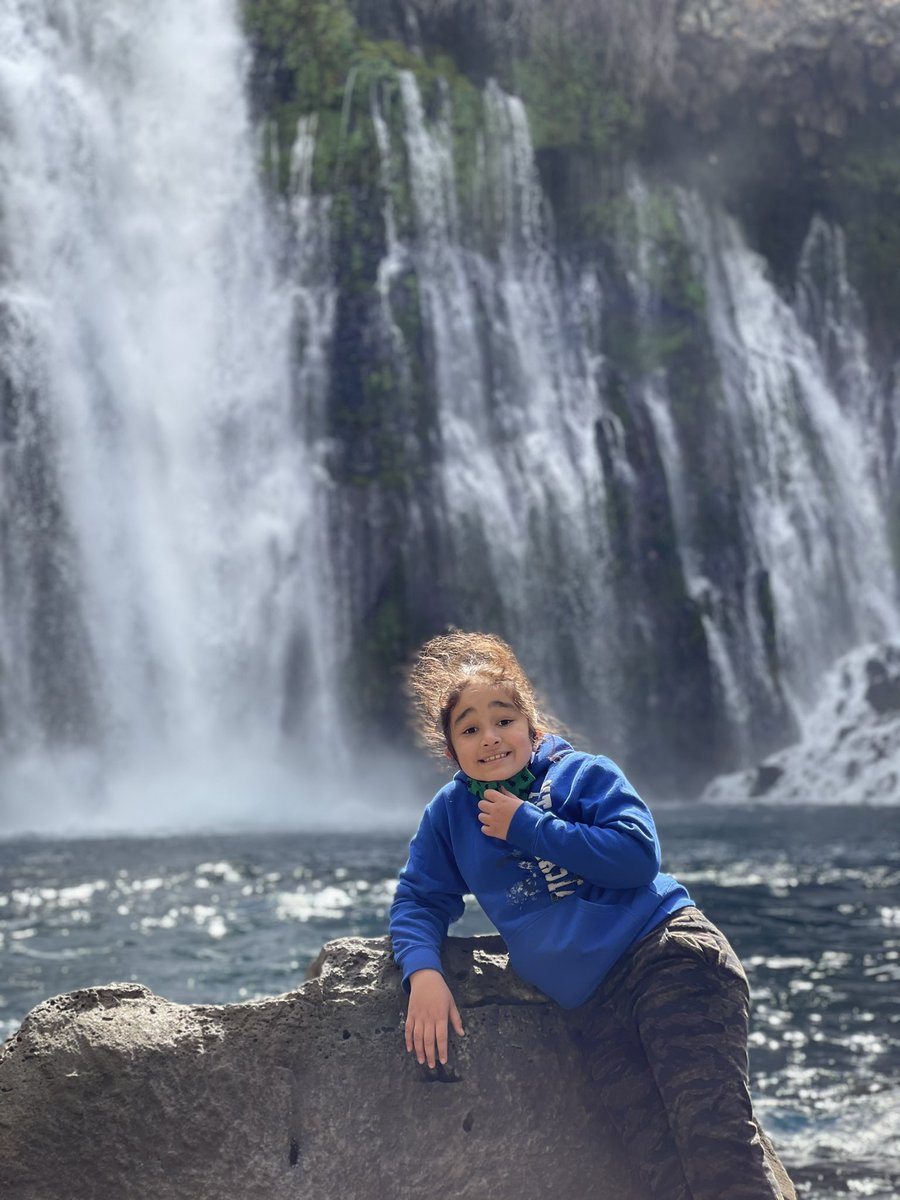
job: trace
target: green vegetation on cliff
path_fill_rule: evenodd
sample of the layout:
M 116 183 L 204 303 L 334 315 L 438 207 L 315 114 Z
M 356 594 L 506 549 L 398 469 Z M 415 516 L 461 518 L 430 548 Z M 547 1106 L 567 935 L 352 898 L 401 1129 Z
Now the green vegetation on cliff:
M 245 22 L 254 51 L 253 95 L 267 125 L 267 173 L 278 191 L 287 194 L 291 187 L 291 157 L 300 119 L 315 113 L 315 141 L 310 184 L 313 194 L 331 196 L 330 218 L 333 268 L 338 292 L 337 333 L 333 355 L 332 392 L 328 409 L 329 433 L 343 449 L 332 464 L 340 481 L 352 487 L 377 486 L 405 493 L 424 470 L 432 415 L 423 378 L 425 360 L 418 281 L 409 268 L 385 285 L 378 272 L 386 257 L 388 211 L 401 241 L 411 238 L 414 218 L 407 147 L 407 117 L 401 92 L 403 72 L 413 76 L 426 116 L 447 118 L 461 207 L 472 203 L 483 108 L 482 93 L 442 54 L 428 61 L 396 41 L 371 39 L 358 24 L 347 0 L 244 0 Z
M 521 59 L 514 61 L 510 74 L 511 89 L 522 98 L 528 112 L 535 151 L 584 152 L 621 159 L 633 149 L 641 132 L 643 119 L 641 111 L 609 77 L 602 47 L 580 39 L 549 12 L 534 28 L 527 51 Z
M 832 151 L 829 167 L 831 207 L 846 233 L 849 271 L 865 302 L 875 334 L 891 358 L 900 350 L 900 217 L 900 154 L 897 121 L 877 124 L 866 133 L 841 144 L 839 154 Z
M 300 117 L 313 112 L 320 114 L 312 183 L 315 192 L 330 193 L 352 187 L 359 175 L 377 174 L 378 152 L 372 121 L 373 94 L 379 96 L 395 147 L 402 142 L 402 115 L 395 101 L 398 91 L 398 72 L 409 71 L 415 78 L 427 112 L 434 112 L 449 89 L 454 118 L 453 134 L 461 158 L 474 161 L 469 145 L 482 118 L 479 90 L 457 71 L 450 57 L 441 54 L 428 61 L 397 41 L 370 39 L 360 27 L 345 0 L 244 0 L 245 23 L 255 54 L 254 90 L 257 104 L 263 108 L 275 136 L 270 137 L 270 174 L 282 191 L 288 187 L 290 154 Z
M 427 114 L 432 118 L 441 110 L 449 114 L 458 194 L 464 212 L 473 205 L 482 161 L 478 155 L 484 124 L 483 90 L 442 47 L 433 47 L 420 54 L 397 41 L 371 38 L 356 21 L 349 0 L 244 0 L 245 23 L 254 51 L 253 93 L 267 120 L 266 148 L 268 173 L 282 192 L 289 188 L 290 156 L 300 117 L 314 112 L 319 115 L 312 181 L 314 192 L 329 193 L 352 188 L 359 173 L 370 174 L 379 160 L 371 123 L 372 95 L 378 96 L 396 152 L 403 144 L 403 115 L 397 100 L 399 71 L 408 71 L 414 77 Z M 517 58 L 496 65 L 500 84 L 521 97 L 527 111 L 532 138 L 551 196 L 555 187 L 549 173 L 564 177 L 586 159 L 618 164 L 636 150 L 643 130 L 643 111 L 610 76 L 603 49 L 581 40 L 550 12 L 535 23 L 526 46 Z M 395 172 L 395 202 L 401 231 L 411 213 L 405 169 Z M 591 193 L 584 206 L 588 211 L 599 203 L 596 171 L 591 171 Z

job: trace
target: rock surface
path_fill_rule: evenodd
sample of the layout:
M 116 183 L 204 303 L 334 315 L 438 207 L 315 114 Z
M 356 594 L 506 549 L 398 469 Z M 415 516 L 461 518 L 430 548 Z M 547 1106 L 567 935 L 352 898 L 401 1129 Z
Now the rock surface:
M 427 44 L 454 27 L 464 41 L 469 29 L 472 41 L 492 47 L 495 61 L 523 49 L 543 20 L 606 49 L 606 58 L 635 94 L 660 103 L 674 115 L 707 131 L 730 126 L 741 107 L 764 128 L 786 121 L 795 127 L 802 150 L 814 154 L 823 138 L 842 136 L 853 116 L 870 108 L 900 107 L 900 2 L 896 0 L 681 0 L 616 0 L 599 6 L 595 0 L 519 0 L 472 5 L 471 0 L 405 0 L 387 5 L 370 0 L 354 0 L 364 22 L 393 37 L 418 39 Z
M 841 137 L 853 116 L 876 104 L 896 108 L 900 102 L 900 4 L 895 0 L 687 0 L 679 9 L 673 70 L 663 86 L 681 114 L 691 114 L 703 127 L 716 127 L 723 100 L 740 92 L 753 101 L 758 122 L 767 127 L 787 118 L 796 127 L 802 148 L 809 154 L 818 150 L 820 136 Z
M 577 1025 L 511 973 L 499 937 L 449 938 L 444 958 L 468 1035 L 454 1040 L 448 1065 L 431 1072 L 404 1053 L 402 1029 L 405 1001 L 386 939 L 344 939 L 327 944 L 302 989 L 279 997 L 229 1006 L 174 1005 L 138 984 L 111 984 L 54 997 L 35 1008 L 0 1052 L 0 1195 L 6 1200 L 402 1200 L 447 1196 L 459 1200 L 544 1200 L 549 1194 L 610 1200 L 646 1200 L 604 1130 L 576 1049 Z

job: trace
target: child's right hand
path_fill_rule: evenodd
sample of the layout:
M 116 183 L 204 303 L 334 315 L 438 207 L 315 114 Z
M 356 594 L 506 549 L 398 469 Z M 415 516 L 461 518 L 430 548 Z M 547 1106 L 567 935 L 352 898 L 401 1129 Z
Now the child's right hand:
M 447 1063 L 448 1043 L 448 1019 L 457 1035 L 464 1036 L 464 1031 L 457 1006 L 442 974 L 435 969 L 422 969 L 412 973 L 410 977 L 410 995 L 405 1026 L 406 1049 L 409 1053 L 415 1051 L 418 1062 L 422 1065 L 427 1059 L 428 1067 L 435 1068 L 435 1050 L 441 1064 Z

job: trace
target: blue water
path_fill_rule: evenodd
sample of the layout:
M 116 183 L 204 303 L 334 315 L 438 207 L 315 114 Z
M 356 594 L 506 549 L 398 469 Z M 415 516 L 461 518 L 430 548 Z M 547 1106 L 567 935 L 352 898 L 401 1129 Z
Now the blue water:
M 896 1200 L 900 1192 L 900 1009 L 900 852 L 896 809 L 663 808 L 656 811 L 664 848 L 664 867 L 686 883 L 704 910 L 725 929 L 744 960 L 753 989 L 752 1076 L 758 1109 L 798 1183 L 799 1194 L 814 1200 L 859 1196 Z M 300 985 L 305 968 L 326 940 L 347 934 L 382 934 L 395 879 L 407 849 L 405 837 L 292 833 L 62 841 L 26 839 L 0 843 L 0 1034 L 10 1034 L 33 1005 L 55 993 L 109 981 L 137 980 L 174 1001 L 223 1003 L 283 992 Z M 487 932 L 487 920 L 473 904 L 453 932 Z

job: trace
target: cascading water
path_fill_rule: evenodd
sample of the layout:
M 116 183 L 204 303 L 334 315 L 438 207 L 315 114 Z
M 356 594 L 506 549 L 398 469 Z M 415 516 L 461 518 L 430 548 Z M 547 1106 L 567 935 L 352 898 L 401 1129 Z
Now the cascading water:
M 737 480 L 756 558 L 769 580 L 776 621 L 777 656 L 800 710 L 810 701 L 825 666 L 849 646 L 897 632 L 895 585 L 879 484 L 866 451 L 870 431 L 864 404 L 855 410 L 844 406 L 832 386 L 823 357 L 794 310 L 778 294 L 766 276 L 763 261 L 746 248 L 734 221 L 704 209 L 694 197 L 686 197 L 685 227 L 692 229 L 709 299 L 710 328 L 723 381 L 723 416 L 734 453 Z M 840 356 L 843 373 L 858 378 L 866 372 L 865 344 L 858 327 L 847 322 Z M 847 290 L 846 274 L 837 260 L 832 277 L 841 291 Z M 752 629 L 749 598 L 745 596 L 746 627 Z M 822 236 L 816 225 L 810 238 Z M 698 543 L 688 535 L 683 544 Z
M 279 277 L 274 264 L 288 251 L 266 213 L 243 87 L 246 54 L 232 0 L 163 1 L 146 8 L 99 0 L 89 4 L 12 0 L 0 16 L 0 315 L 0 374 L 4 384 L 0 449 L 0 733 L 4 749 L 2 809 L 7 825 L 52 826 L 82 790 L 110 823 L 140 823 L 142 806 L 164 821 L 203 807 L 203 794 L 251 811 L 278 755 L 285 723 L 312 721 L 328 690 L 321 660 L 329 644 L 318 583 L 309 570 L 317 529 L 300 394 L 316 374 L 316 329 L 296 380 L 290 352 L 294 306 L 305 294 Z M 296 207 L 293 222 L 301 240 L 307 232 Z
M 603 299 L 595 278 L 585 271 L 564 285 L 555 263 L 546 203 L 539 186 L 525 111 L 520 101 L 490 83 L 484 94 L 485 114 L 477 199 L 480 226 L 467 234 L 461 224 L 454 169 L 449 104 L 434 122 L 427 121 L 415 81 L 407 72 L 400 81 L 417 236 L 407 253 L 417 272 L 422 315 L 433 351 L 441 455 L 436 500 L 441 518 L 442 559 L 457 579 L 468 609 L 458 619 L 470 625 L 502 623 L 550 689 L 566 693 L 565 645 L 589 658 L 600 676 L 609 670 L 617 616 L 602 580 L 610 562 L 606 533 L 606 480 L 589 433 L 602 409 L 596 368 Z
M 836 229 L 815 221 L 800 259 L 793 302 L 780 295 L 734 221 L 695 194 L 628 176 L 596 245 L 577 252 L 554 227 L 522 103 L 490 82 L 481 93 L 474 159 L 463 179 L 450 84 L 424 98 L 409 70 L 368 85 L 355 67 L 345 81 L 335 158 L 327 112 L 300 116 L 286 169 L 287 201 L 266 207 L 244 95 L 245 49 L 230 0 L 159 4 L 146 14 L 100 0 L 88 6 L 16 0 L 0 18 L 0 382 L 0 729 L 6 821 L 27 806 L 27 824 L 53 824 L 65 799 L 80 793 L 131 823 L 142 808 L 166 818 L 215 796 L 215 815 L 282 816 L 260 793 L 297 796 L 277 767 L 337 710 L 339 674 L 364 694 L 412 616 L 426 632 L 448 622 L 504 630 L 571 723 L 618 756 L 664 747 L 662 770 L 696 757 L 698 776 L 773 745 L 802 714 L 822 672 L 844 648 L 896 631 L 896 601 L 885 519 L 896 466 L 871 430 L 887 419 Z M 352 726 L 348 711 L 326 766 L 361 736 Z M 353 174 L 350 156 L 367 143 L 380 159 Z
M 610 384 L 622 347 L 602 333 L 609 300 L 607 279 L 595 261 L 572 262 L 556 245 L 537 175 L 524 108 L 494 84 L 488 85 L 473 208 L 478 222 L 464 222 L 453 154 L 453 114 L 447 96 L 430 119 L 411 73 L 400 79 L 415 228 L 408 245 L 398 242 L 392 217 L 389 263 L 413 264 L 432 356 L 441 454 L 437 493 L 439 556 L 452 580 L 457 622 L 501 625 L 556 694 L 575 696 L 571 706 L 614 745 L 641 744 L 635 708 L 624 699 L 641 655 L 652 654 L 654 602 L 621 554 L 641 555 L 635 530 L 650 530 L 648 555 L 670 525 L 680 581 L 669 605 L 690 604 L 710 667 L 712 689 L 737 758 L 746 760 L 785 730 L 789 713 L 799 726 L 822 671 L 847 647 L 897 630 L 895 583 L 885 524 L 884 468 L 867 455 L 871 403 L 848 403 L 835 384 L 866 377 L 866 346 L 839 254 L 832 252 L 824 279 L 844 306 L 838 323 L 833 316 L 828 348 L 820 348 L 804 327 L 804 316 L 817 302 L 817 283 L 802 261 L 797 312 L 776 290 L 761 259 L 748 249 L 736 224 L 693 193 L 674 191 L 670 221 L 689 254 L 692 277 L 704 300 L 693 337 L 706 346 L 708 417 L 663 366 L 637 372 L 629 420 L 652 431 L 653 445 L 639 465 Z M 664 322 L 650 190 L 633 171 L 625 191 L 628 217 L 617 248 L 638 345 L 659 345 Z M 393 153 L 384 121 L 378 139 L 383 161 Z M 657 708 L 680 704 L 657 683 Z M 820 221 L 810 233 L 810 245 L 824 238 Z
M 722 386 L 714 424 L 704 435 L 725 450 L 727 476 L 697 481 L 685 460 L 690 431 L 677 428 L 678 400 L 661 375 L 647 379 L 644 399 L 653 420 L 662 455 L 687 588 L 702 610 L 705 634 L 735 730 L 746 735 L 756 698 L 782 688 L 800 724 L 825 667 L 850 646 L 897 632 L 895 583 L 885 521 L 885 467 L 868 453 L 876 401 L 869 373 L 859 305 L 854 306 L 842 256 L 833 249 L 840 235 L 816 220 L 801 259 L 799 313 L 778 294 L 768 277 L 764 261 L 747 247 L 735 222 L 689 193 L 679 194 L 680 217 L 705 294 L 708 331 Z M 739 579 L 730 574 L 727 557 L 713 551 L 698 502 L 703 494 L 698 484 L 730 490 L 721 503 L 737 516 L 731 538 L 743 547 L 745 565 Z M 823 239 L 833 246 L 822 278 L 845 302 L 839 325 L 831 328 L 830 363 L 814 340 L 810 310 L 823 303 L 806 262 Z M 640 230 L 635 287 L 646 299 L 653 251 L 647 215 L 652 200 L 636 176 L 629 190 Z M 650 304 L 643 315 L 649 324 L 657 315 Z M 758 581 L 765 580 L 766 601 L 761 605 Z M 836 392 L 835 380 L 844 380 L 846 395 Z M 742 750 L 752 754 L 752 741 L 745 740 Z

